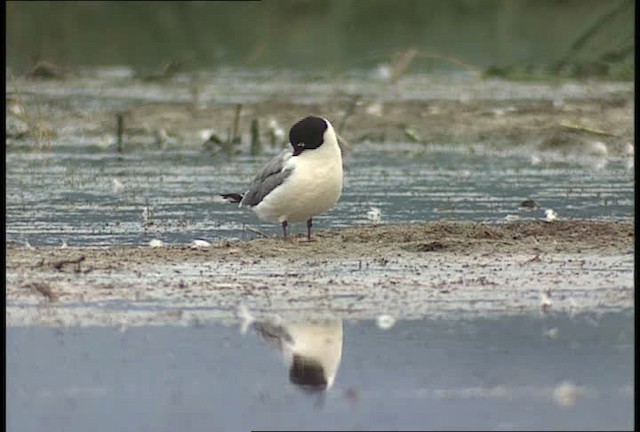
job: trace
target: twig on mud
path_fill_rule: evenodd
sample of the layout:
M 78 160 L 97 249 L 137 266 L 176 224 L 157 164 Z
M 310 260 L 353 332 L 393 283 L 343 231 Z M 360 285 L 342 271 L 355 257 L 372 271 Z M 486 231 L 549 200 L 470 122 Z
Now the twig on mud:
M 58 270 L 62 270 L 63 266 L 69 264 L 77 264 L 77 270 L 79 273 L 80 267 L 80 263 L 84 261 L 85 260 L 85 256 L 83 255 L 76 259 L 62 260 L 61 260 L 52 264 L 53 267 Z
M 179 60 L 172 59 L 163 65 L 159 71 L 145 74 L 136 73 L 135 77 L 140 79 L 144 81 L 164 81 L 169 79 L 176 75 L 179 72 L 183 70 L 185 66 L 188 62 L 184 60 L 177 59 Z
M 66 77 L 67 71 L 62 67 L 50 61 L 44 60 L 40 60 L 30 67 L 30 68 L 25 74 L 26 77 L 32 79 L 62 79 Z
M 542 261 L 541 260 L 539 254 L 537 254 L 532 258 L 527 260 L 525 263 L 536 262 Z
M 269 235 L 255 228 L 250 227 L 246 226 L 245 229 L 248 231 L 252 232 L 261 236 L 265 238 L 272 238 Z
M 43 267 L 45 263 L 45 258 L 41 258 L 36 264 L 31 266 L 32 269 L 35 268 Z
M 58 295 L 54 292 L 49 284 L 42 282 L 33 282 L 23 286 L 37 292 L 38 292 L 48 299 L 49 302 L 54 302 L 58 300 Z
M 229 143 L 236 144 L 241 142 L 241 138 L 239 135 L 239 125 L 241 113 L 243 107 L 244 106 L 240 103 L 236 105 L 235 110 L 233 125 L 232 135 Z
M 620 135 L 605 131 L 580 125 L 563 120 L 559 122 L 560 126 L 570 129 L 575 130 L 581 131 L 597 135 L 600 135 L 616 137 L 620 137 Z
M 396 53 L 392 66 L 391 74 L 389 82 L 393 84 L 397 83 L 400 78 L 406 73 L 409 67 L 419 52 L 416 48 L 410 48 L 406 50 Z
M 480 68 L 465 61 L 458 57 L 451 55 L 446 55 L 433 51 L 427 51 L 419 50 L 416 48 L 409 48 L 409 49 L 402 51 L 396 53 L 392 62 L 391 71 L 389 82 L 393 84 L 397 83 L 402 76 L 406 74 L 414 60 L 417 58 L 427 58 L 447 61 L 472 72 L 481 72 Z
M 481 72 L 481 68 L 467 62 L 456 56 L 452 55 L 446 55 L 433 51 L 421 51 L 418 53 L 418 57 L 427 58 L 431 58 L 448 61 L 449 62 L 457 65 L 471 72 Z
M 85 269 L 82 273 L 87 274 L 93 271 L 94 271 L 94 267 L 93 266 L 89 266 L 89 267 Z M 78 269 L 78 273 L 80 271 L 79 267 Z

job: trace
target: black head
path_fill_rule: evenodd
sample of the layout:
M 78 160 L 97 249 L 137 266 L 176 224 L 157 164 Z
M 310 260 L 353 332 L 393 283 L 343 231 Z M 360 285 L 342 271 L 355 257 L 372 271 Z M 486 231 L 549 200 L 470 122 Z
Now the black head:
M 314 392 L 326 390 L 327 386 L 327 379 L 325 375 L 324 369 L 320 363 L 312 359 L 298 355 L 294 355 L 292 363 L 289 372 L 289 377 L 291 382 L 310 392 Z
M 290 130 L 289 135 L 290 144 L 293 146 L 293 155 L 296 156 L 304 151 L 318 148 L 323 142 L 324 138 L 324 134 L 328 127 L 327 121 L 319 117 L 309 116 L 295 123 Z

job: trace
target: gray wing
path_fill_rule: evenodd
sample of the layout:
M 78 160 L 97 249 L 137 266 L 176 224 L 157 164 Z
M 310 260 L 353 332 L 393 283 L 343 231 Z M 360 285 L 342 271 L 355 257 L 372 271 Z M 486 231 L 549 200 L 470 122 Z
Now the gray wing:
M 262 337 L 265 342 L 271 346 L 278 349 L 282 349 L 283 342 L 289 344 L 293 343 L 293 339 L 284 326 L 267 322 L 254 322 L 252 325 L 253 329 Z
M 286 149 L 276 156 L 260 170 L 254 179 L 249 189 L 245 194 L 241 203 L 242 206 L 251 207 L 258 204 L 271 192 L 278 186 L 283 183 L 293 170 L 284 168 L 285 162 L 292 157 L 292 150 Z

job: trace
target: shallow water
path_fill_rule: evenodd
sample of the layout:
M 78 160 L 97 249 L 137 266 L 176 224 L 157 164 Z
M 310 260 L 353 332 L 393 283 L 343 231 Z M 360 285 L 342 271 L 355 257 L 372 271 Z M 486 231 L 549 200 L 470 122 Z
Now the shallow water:
M 253 213 L 235 206 L 213 203 L 213 195 L 220 192 L 244 191 L 256 171 L 270 156 L 242 156 L 229 159 L 192 150 L 132 151 L 121 155 L 102 150 L 88 151 L 69 146 L 59 146 L 51 153 L 17 152 L 7 153 L 7 240 L 36 245 L 102 246 L 146 243 L 155 238 L 168 243 L 190 243 L 193 239 L 252 238 L 257 235 L 243 228 L 249 226 L 278 236 L 282 232 L 278 225 L 261 223 Z M 560 218 L 629 219 L 634 216 L 633 171 L 628 168 L 629 157 L 582 156 L 575 158 L 532 157 L 530 153 L 515 150 L 498 152 L 480 144 L 468 147 L 422 146 L 418 144 L 386 143 L 358 145 L 348 159 L 343 196 L 335 209 L 314 219 L 316 230 L 375 223 L 405 223 L 435 220 L 465 220 L 497 223 L 515 218 L 543 219 L 545 209 L 554 209 Z M 522 209 L 519 204 L 530 197 L 541 206 L 536 210 Z M 379 220 L 371 213 L 372 207 L 379 209 Z M 302 232 L 304 223 L 293 227 L 294 232 Z
M 575 253 L 551 252 L 540 257 L 529 248 L 522 253 L 463 255 L 440 252 L 379 260 L 368 256 L 308 264 L 291 258 L 200 260 L 182 254 L 170 263 L 155 255 L 138 264 L 95 258 L 84 273 L 50 267 L 51 249 L 36 250 L 8 272 L 7 389 L 9 430 L 239 430 L 255 428 L 344 429 L 524 429 L 631 428 L 633 417 L 632 251 L 622 246 L 612 256 L 593 250 Z M 269 147 L 262 156 L 225 157 L 201 151 L 197 125 L 182 123 L 183 139 L 164 148 L 153 147 L 152 126 L 144 130 L 146 142 L 117 154 L 110 138 L 115 110 L 160 103 L 159 112 L 181 113 L 191 101 L 191 77 L 180 75 L 165 85 L 132 80 L 130 70 L 89 71 L 77 78 L 59 82 L 18 80 L 16 94 L 59 129 L 50 149 L 39 149 L 29 138 L 7 140 L 7 240 L 34 245 L 72 246 L 57 253 L 72 256 L 87 246 L 146 245 L 152 238 L 183 245 L 195 239 L 251 239 L 258 235 L 247 227 L 280 236 L 280 226 L 260 222 L 250 211 L 212 202 L 216 192 L 243 192 L 258 168 L 278 150 Z M 346 162 L 345 189 L 335 209 L 314 219 L 316 230 L 362 225 L 458 220 L 500 223 L 517 219 L 543 219 L 545 209 L 554 209 L 560 219 L 630 220 L 634 218 L 634 170 L 630 156 L 557 152 L 518 143 L 496 146 L 493 142 L 420 144 L 387 140 L 381 143 L 356 143 Z M 378 76 L 348 76 L 335 82 L 294 74 L 221 72 L 201 77 L 200 98 L 210 107 L 273 100 L 320 104 L 337 96 L 349 101 L 356 93 L 371 101 L 475 101 L 492 110 L 496 101 L 537 100 L 563 104 L 563 99 L 629 98 L 631 83 L 512 83 L 463 77 L 406 76 L 396 87 L 382 86 Z M 291 384 L 281 355 L 252 331 L 243 335 L 236 324 L 239 304 L 259 313 L 289 313 L 297 319 L 327 308 L 344 314 L 342 355 L 333 387 L 321 396 L 308 394 Z M 30 283 L 48 282 L 59 300 L 47 304 Z M 522 209 L 519 204 L 530 197 L 541 206 L 536 210 Z M 541 306 L 553 288 L 553 307 Z M 394 319 L 370 320 L 384 311 Z M 292 228 L 302 233 L 303 223 Z
M 16 123 L 16 115 L 26 108 L 32 118 L 40 118 L 56 132 L 50 148 L 38 151 L 30 138 L 8 138 L 7 165 L 7 240 L 38 245 L 101 246 L 123 244 L 144 244 L 155 238 L 171 243 L 187 243 L 194 239 L 251 238 L 257 235 L 243 228 L 249 226 L 271 234 L 280 234 L 280 227 L 261 223 L 252 213 L 229 205 L 213 204 L 213 195 L 222 192 L 243 192 L 256 172 L 278 149 L 266 148 L 263 155 L 228 158 L 201 151 L 203 139 L 199 135 L 202 124 L 187 115 L 194 98 L 193 89 L 196 85 L 202 107 L 228 107 L 232 113 L 237 102 L 319 104 L 343 100 L 343 108 L 359 97 L 366 105 L 389 101 L 407 103 L 405 110 L 411 110 L 411 101 L 474 101 L 484 106 L 499 123 L 511 103 L 538 101 L 563 105 L 565 100 L 629 99 L 633 83 L 571 81 L 549 82 L 513 82 L 485 79 L 466 73 L 408 75 L 391 87 L 373 71 L 318 75 L 290 71 L 229 69 L 179 74 L 169 81 L 147 83 L 133 78 L 133 70 L 119 67 L 82 70 L 77 76 L 61 81 L 11 79 L 7 86 L 9 98 L 7 120 Z M 592 154 L 576 151 L 565 154 L 539 150 L 518 142 L 498 148 L 490 141 L 465 145 L 452 141 L 426 145 L 404 141 L 354 144 L 347 162 L 344 193 L 336 209 L 315 219 L 317 230 L 371 223 L 401 223 L 435 220 L 505 221 L 505 217 L 543 218 L 545 209 L 553 208 L 560 218 L 630 219 L 634 214 L 632 158 L 615 154 Z M 115 111 L 133 109 L 141 134 L 131 138 L 124 153 L 116 153 L 112 135 Z M 190 118 L 176 127 L 181 139 L 161 149 L 153 144 L 153 118 Z M 535 211 L 521 211 L 519 203 L 531 197 L 542 207 Z M 373 206 L 379 210 L 380 221 L 366 217 Z M 207 123 L 219 127 L 226 122 L 218 115 Z M 358 124 L 354 123 L 347 128 L 357 138 Z M 136 108 L 152 109 L 158 103 L 158 110 L 135 112 Z M 345 120 L 343 111 L 332 114 Z
M 307 393 L 289 382 L 286 361 L 252 330 L 243 335 L 238 327 L 215 324 L 193 327 L 141 327 L 125 329 L 94 327 L 64 328 L 11 327 L 7 332 L 7 430 L 38 431 L 43 429 L 72 431 L 93 430 L 240 430 L 278 428 L 313 429 L 536 429 L 627 429 L 633 427 L 633 311 L 601 314 L 585 314 L 572 317 L 560 314 L 463 320 L 422 319 L 397 322 L 385 331 L 374 321 L 343 321 L 342 355 L 333 387 L 321 394 Z

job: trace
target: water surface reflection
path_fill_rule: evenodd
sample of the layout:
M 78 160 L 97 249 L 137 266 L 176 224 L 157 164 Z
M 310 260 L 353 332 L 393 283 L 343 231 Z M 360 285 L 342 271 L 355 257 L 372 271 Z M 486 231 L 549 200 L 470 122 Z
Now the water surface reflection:
M 312 392 L 325 391 L 333 385 L 340 363 L 342 355 L 343 331 L 342 320 L 336 319 L 332 320 L 322 319 L 300 321 L 300 320 L 287 323 L 281 320 L 273 319 L 269 320 L 252 322 L 251 326 L 268 344 L 280 350 L 289 368 L 289 381 L 303 390 Z
M 385 331 L 373 321 L 334 320 L 320 324 L 294 320 L 256 320 L 251 327 L 261 336 L 241 335 L 236 325 L 211 324 L 188 327 L 162 326 L 132 327 L 124 331 L 116 328 L 80 327 L 61 329 L 10 326 L 7 330 L 7 430 L 34 431 L 192 430 L 311 429 L 627 429 L 633 426 L 633 310 L 601 314 L 521 316 L 496 318 L 399 320 Z M 297 355 L 312 360 L 310 372 L 293 365 L 294 385 L 288 384 L 279 356 L 269 352 L 263 339 L 281 349 L 290 371 Z M 327 391 L 312 392 L 322 399 L 303 397 L 298 384 L 316 384 L 326 379 Z

